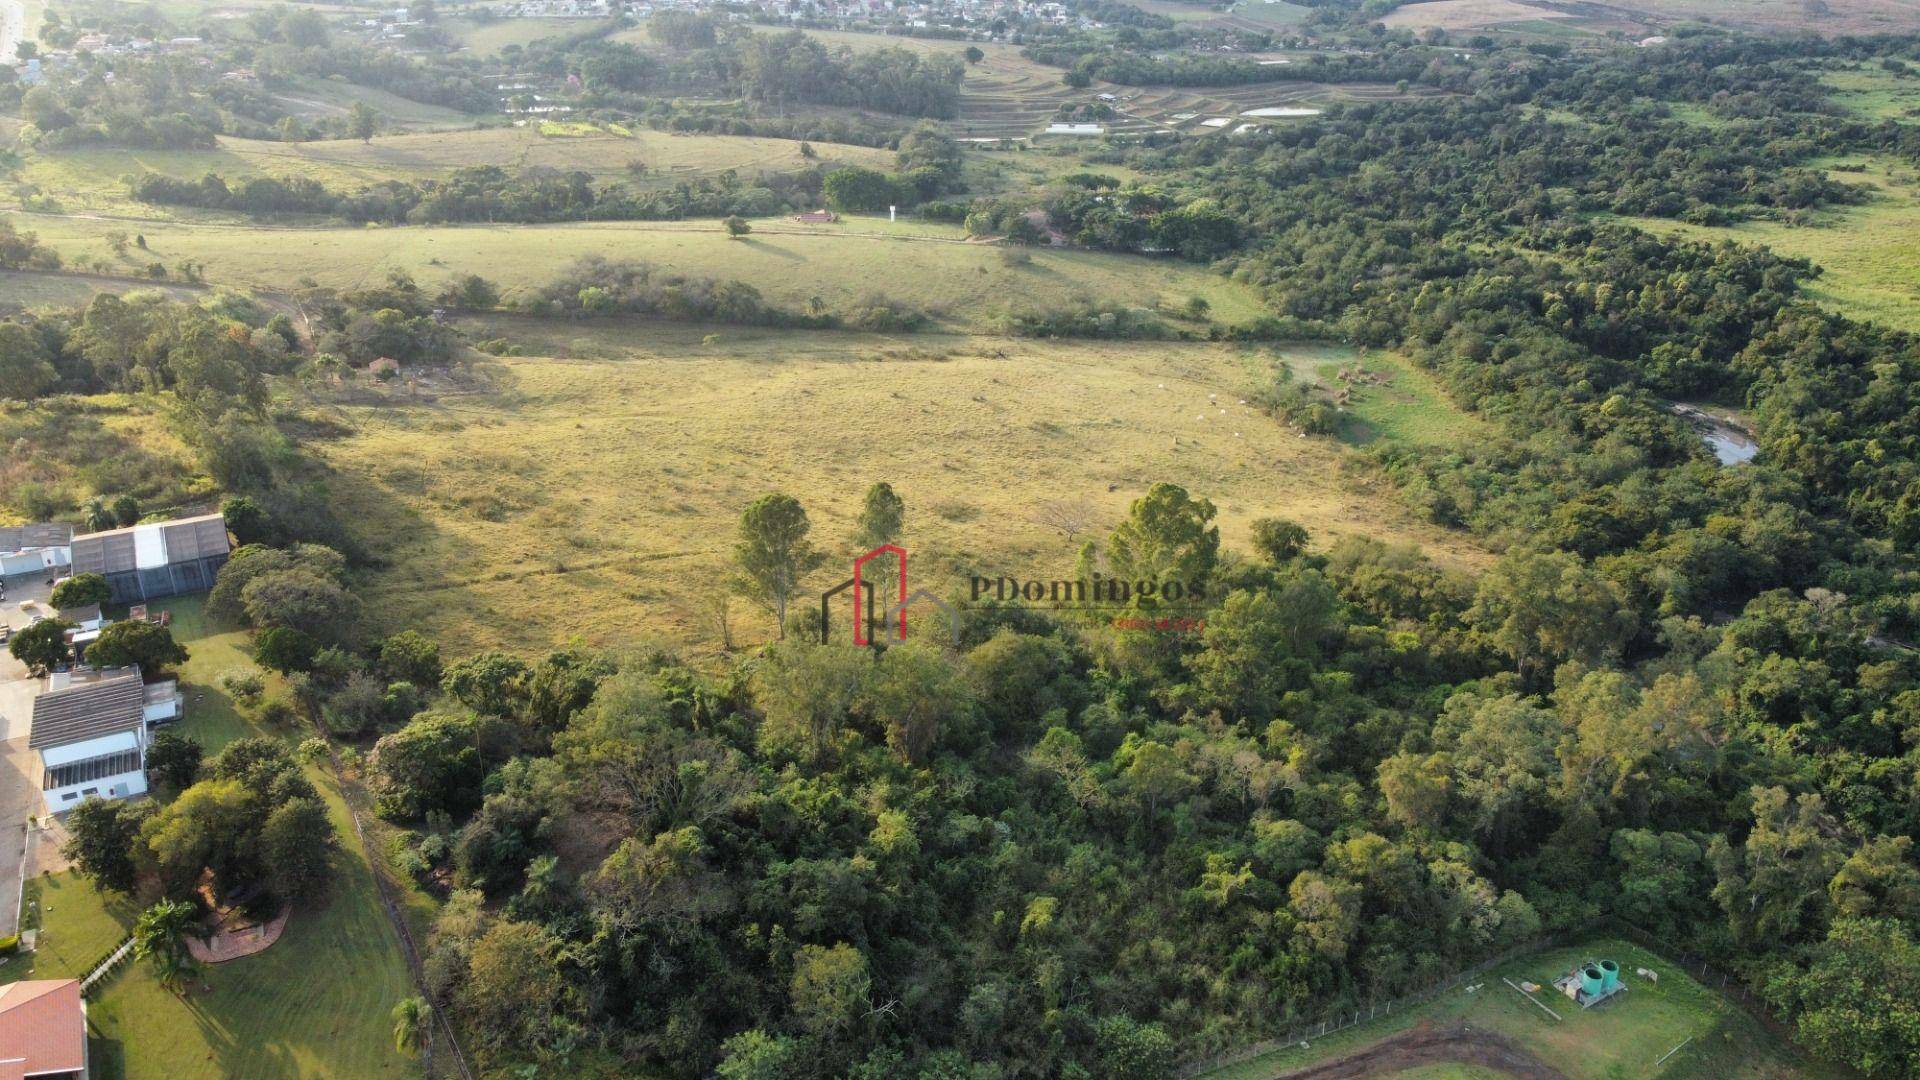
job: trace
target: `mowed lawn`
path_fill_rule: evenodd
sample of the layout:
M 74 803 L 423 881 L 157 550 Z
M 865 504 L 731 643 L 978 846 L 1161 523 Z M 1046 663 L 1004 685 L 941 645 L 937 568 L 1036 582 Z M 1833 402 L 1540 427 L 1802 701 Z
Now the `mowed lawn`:
M 1780 254 L 1808 258 L 1825 271 L 1807 285 L 1806 292 L 1812 298 L 1847 315 L 1904 330 L 1920 332 L 1920 278 L 1914 271 L 1920 264 L 1920 176 L 1913 167 L 1887 158 L 1858 157 L 1848 160 L 1867 165 L 1865 171 L 1830 171 L 1828 175 L 1842 182 L 1869 185 L 1873 191 L 1867 203 L 1824 214 L 1820 225 L 1798 227 L 1775 221 L 1747 222 L 1727 227 L 1694 226 L 1663 219 L 1633 218 L 1632 223 L 1653 233 L 1705 240 L 1731 239 L 1737 242 L 1769 247 Z
M 1812 1062 L 1715 990 L 1703 987 L 1672 961 L 1624 941 L 1600 936 L 1571 947 L 1551 949 L 1506 963 L 1476 982 L 1478 991 L 1457 990 L 1433 1001 L 1325 1037 L 1279 1049 L 1248 1062 L 1199 1074 L 1205 1080 L 1268 1080 L 1305 1067 L 1344 1058 L 1418 1024 L 1463 1025 L 1497 1033 L 1574 1080 L 1616 1080 L 1622 1078 L 1744 1077 L 1753 1080 L 1849 1076 L 1848 1070 Z M 1624 997 L 1585 1011 L 1552 988 L 1552 980 L 1585 960 L 1616 959 L 1628 988 Z M 1424 1077 L 1477 1077 L 1485 1074 L 1461 1063 L 1401 1074 Z M 1501 979 L 1535 982 L 1544 988 L 1532 996 L 1559 1015 L 1556 1020 Z M 1658 974 L 1651 982 L 1635 972 L 1644 967 Z M 1684 1047 L 1656 1067 L 1655 1061 L 1685 1043 Z
M 59 251 L 71 266 L 106 259 L 130 273 L 154 261 L 201 263 L 208 282 L 280 290 L 295 288 L 303 278 L 342 289 L 382 282 L 390 271 L 401 269 L 432 288 L 457 274 L 480 273 L 501 285 L 509 299 L 540 287 L 584 254 L 639 260 L 684 274 L 747 281 L 773 302 L 797 311 L 817 296 L 832 310 L 875 293 L 919 306 L 956 328 L 990 330 L 1008 310 L 1061 307 L 1083 298 L 1121 306 L 1181 305 L 1195 295 L 1208 300 L 1214 321 L 1238 325 L 1262 313 L 1253 289 L 1192 264 L 1081 250 L 1033 249 L 1027 263 L 1008 262 L 999 246 L 965 242 L 959 228 L 914 221 L 888 222 L 885 217 L 845 217 L 838 224 L 802 225 L 785 218 L 758 219 L 746 240 L 730 241 L 718 221 L 283 230 L 169 223 L 100 221 L 15 213 L 13 223 Z M 115 258 L 105 238 L 134 230 L 145 236 L 149 247 Z
M 338 789 L 327 770 L 314 767 L 308 774 L 323 794 L 342 842 L 333 894 L 324 907 L 296 912 L 280 941 L 262 954 L 207 967 L 182 998 L 161 987 L 143 963 L 126 966 L 89 1004 L 94 1074 L 98 1078 L 192 1077 L 401 1077 L 417 1075 L 418 1065 L 392 1048 L 390 1009 L 413 991 L 392 928 L 381 911 L 369 869 L 356 842 Z M 66 873 L 34 881 L 43 938 L 30 977 L 79 977 L 129 930 L 137 912 L 128 900 L 102 894 L 76 874 Z M 173 632 L 193 653 L 181 672 L 188 709 L 180 728 L 212 752 L 234 738 L 258 732 L 214 683 L 220 672 L 245 664 L 241 633 L 209 627 L 200 612 L 200 597 L 164 601 L 154 607 L 174 612 Z M 291 730 L 267 732 L 296 742 L 304 733 Z M 26 977 L 9 971 L 19 959 L 0 969 L 0 979 Z
M 497 645 L 528 651 L 576 640 L 607 647 L 652 640 L 702 649 L 719 644 L 701 610 L 724 586 L 739 511 L 761 494 L 783 490 L 804 500 L 829 563 L 807 586 L 830 587 L 854 554 L 848 538 L 867 486 L 888 480 L 908 505 L 906 537 L 921 585 L 958 588 L 972 576 L 1071 577 L 1079 542 L 1032 520 L 1048 501 L 1086 501 L 1102 536 L 1154 481 L 1173 481 L 1216 501 L 1227 545 L 1244 547 L 1250 521 L 1276 515 L 1303 522 L 1322 545 L 1346 533 L 1412 540 L 1452 565 L 1478 565 L 1486 556 L 1459 536 L 1416 522 L 1384 486 L 1345 466 L 1351 453 L 1333 440 L 1306 438 L 1239 401 L 1284 358 L 1265 348 L 1202 344 L 1041 342 L 950 336 L 798 335 L 751 331 L 556 323 L 499 318 L 466 327 L 475 338 L 508 337 L 533 354 L 488 364 L 496 390 L 450 393 L 436 380 L 431 401 L 398 393 L 381 404 L 342 410 L 355 435 L 315 445 L 333 471 L 334 507 L 386 566 L 367 581 L 367 614 L 386 632 L 413 626 L 442 641 L 451 655 Z M 773 629 L 765 614 L 737 608 L 735 633 L 743 643 L 765 639 Z
M 139 912 L 131 899 L 102 893 L 74 872 L 45 875 L 25 882 L 22 927 L 39 929 L 35 951 L 19 953 L 0 964 L 0 983 L 34 979 L 81 978 L 123 940 Z
M 812 143 L 816 157 L 804 158 L 797 140 L 743 136 L 681 135 L 637 127 L 620 132 L 604 127 L 569 136 L 543 135 L 538 127 L 495 126 L 486 129 L 389 134 L 370 141 L 329 140 L 293 143 L 222 136 L 211 150 L 165 150 L 90 148 L 28 153 L 22 178 L 56 195 L 67 211 L 106 210 L 148 218 L 192 220 L 209 216 L 200 212 L 136 202 L 128 195 L 124 177 L 150 171 L 193 181 L 212 171 L 232 181 L 254 176 L 311 178 L 338 192 L 353 192 L 387 179 L 418 181 L 443 176 L 460 167 L 491 165 L 514 171 L 532 168 L 586 171 L 603 180 L 618 178 L 644 188 L 662 187 L 734 169 L 746 182 L 763 173 L 788 172 L 815 165 L 829 169 L 849 164 L 891 169 L 895 155 L 889 150 L 821 142 Z M 636 180 L 628 165 L 644 163 L 647 173 Z

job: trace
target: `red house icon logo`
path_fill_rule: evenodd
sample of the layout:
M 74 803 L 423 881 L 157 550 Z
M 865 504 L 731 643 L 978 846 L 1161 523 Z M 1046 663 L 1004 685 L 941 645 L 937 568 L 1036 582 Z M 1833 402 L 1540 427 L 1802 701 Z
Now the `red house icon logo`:
M 949 604 L 925 589 L 908 594 L 907 552 L 896 544 L 886 544 L 874 548 L 854 560 L 852 577 L 821 594 L 821 643 L 827 643 L 831 635 L 832 618 L 831 601 L 842 592 L 851 592 L 854 643 L 861 646 L 877 646 L 887 641 L 906 642 L 908 628 L 907 609 L 916 603 L 925 601 L 945 613 L 950 624 L 954 645 L 958 647 L 960 639 L 960 614 Z M 866 577 L 870 564 L 875 564 L 877 582 L 884 582 L 885 576 L 895 576 L 894 603 L 878 610 L 875 599 L 885 586 Z

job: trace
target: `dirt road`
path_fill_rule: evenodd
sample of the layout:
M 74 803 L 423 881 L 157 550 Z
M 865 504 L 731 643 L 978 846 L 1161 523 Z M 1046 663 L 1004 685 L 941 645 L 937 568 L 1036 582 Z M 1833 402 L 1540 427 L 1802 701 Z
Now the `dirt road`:
M 14 64 L 16 44 L 25 38 L 25 8 L 21 0 L 0 0 L 0 63 Z
M 1344 1057 L 1284 1074 L 1276 1080 L 1351 1080 L 1392 1075 L 1423 1066 L 1454 1064 L 1474 1065 L 1522 1080 L 1566 1080 L 1566 1075 L 1500 1035 L 1463 1024 L 1438 1027 L 1424 1021 L 1416 1027 Z

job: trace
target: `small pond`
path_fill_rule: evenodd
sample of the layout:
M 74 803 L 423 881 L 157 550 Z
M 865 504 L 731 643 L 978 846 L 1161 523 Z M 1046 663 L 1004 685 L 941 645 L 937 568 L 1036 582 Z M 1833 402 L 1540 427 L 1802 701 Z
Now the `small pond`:
M 1673 412 L 1688 421 L 1712 450 L 1722 465 L 1735 465 L 1747 462 L 1756 456 L 1759 448 L 1751 433 L 1730 419 L 1710 413 L 1698 407 L 1684 404 L 1671 405 Z

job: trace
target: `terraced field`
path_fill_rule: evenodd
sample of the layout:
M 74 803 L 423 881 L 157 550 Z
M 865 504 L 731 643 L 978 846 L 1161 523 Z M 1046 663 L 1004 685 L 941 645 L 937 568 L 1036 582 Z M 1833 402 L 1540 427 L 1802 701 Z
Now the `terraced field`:
M 1062 84 L 1059 70 L 1022 60 L 1019 64 L 1001 63 L 990 69 L 985 63 L 969 71 L 962 85 L 960 116 L 949 125 L 956 136 L 970 138 L 1025 138 L 1044 128 L 1062 104 L 1090 100 L 1093 94 L 1114 88 L 1075 90 Z
M 1100 82 L 1084 90 L 1072 90 L 1059 83 L 1053 68 L 1037 71 L 1009 71 L 1003 74 L 970 75 L 962 91 L 962 116 L 951 125 L 957 135 L 976 138 L 1016 138 L 1041 132 L 1062 103 L 1106 101 L 1121 115 L 1102 124 L 1108 133 L 1121 136 L 1173 131 L 1201 135 L 1234 130 L 1242 123 L 1268 123 L 1274 120 L 1241 117 L 1248 110 L 1267 108 L 1322 108 L 1333 103 L 1439 96 L 1440 91 L 1418 87 L 1403 93 L 1391 84 L 1282 81 L 1233 87 L 1134 87 Z M 1207 120 L 1228 121 L 1208 126 Z
M 1173 130 L 1191 134 L 1207 134 L 1236 131 L 1241 125 L 1297 122 L 1304 117 L 1257 117 L 1244 114 L 1259 109 L 1322 109 L 1331 104 L 1440 96 L 1440 91 L 1419 87 L 1404 93 L 1390 84 L 1362 83 L 1329 84 L 1310 82 L 1285 81 L 1261 84 L 1220 88 L 1138 87 L 1116 88 L 1116 108 L 1128 117 L 1126 124 L 1114 126 L 1117 131 L 1146 130 Z

